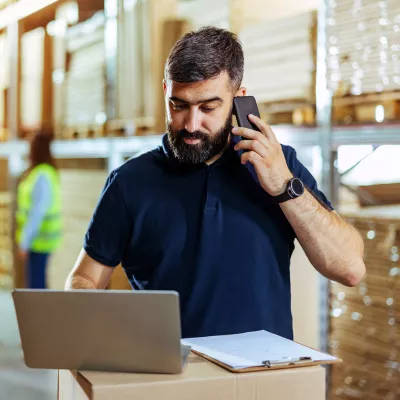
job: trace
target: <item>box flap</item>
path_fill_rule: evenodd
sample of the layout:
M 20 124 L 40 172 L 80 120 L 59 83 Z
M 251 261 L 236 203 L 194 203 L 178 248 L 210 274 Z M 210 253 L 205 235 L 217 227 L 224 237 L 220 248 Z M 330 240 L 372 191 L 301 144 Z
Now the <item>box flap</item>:
M 80 371 L 80 374 L 94 387 L 101 387 L 121 385 L 153 384 L 157 383 L 193 380 L 201 380 L 213 378 L 228 378 L 232 375 L 223 369 L 192 353 L 189 357 L 185 366 L 182 374 L 151 374 L 117 373 L 90 371 Z
M 92 399 L 97 400 L 132 398 L 145 398 L 149 400 L 185 400 L 189 399 L 198 400 L 218 398 L 220 400 L 258 400 L 265 399 L 267 392 L 273 398 L 318 400 L 324 397 L 325 389 L 325 370 L 321 367 L 302 367 L 294 369 L 278 370 L 269 370 L 262 372 L 251 372 L 244 374 L 234 374 L 194 354 L 191 354 L 183 373 L 175 375 L 159 374 L 138 374 L 83 371 L 79 373 L 91 386 Z

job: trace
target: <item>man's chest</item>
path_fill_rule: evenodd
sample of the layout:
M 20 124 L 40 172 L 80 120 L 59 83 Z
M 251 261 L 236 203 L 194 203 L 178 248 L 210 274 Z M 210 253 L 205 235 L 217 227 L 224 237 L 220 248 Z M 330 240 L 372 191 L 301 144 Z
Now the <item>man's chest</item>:
M 190 177 L 182 176 L 166 179 L 161 184 L 144 186 L 132 199 L 128 205 L 133 221 L 131 245 L 136 251 L 150 250 L 156 254 L 168 252 L 182 255 L 208 251 L 215 253 L 241 248 L 257 251 L 267 245 L 277 250 L 286 249 L 288 244 L 293 241 L 293 233 L 286 219 L 278 206 L 272 202 L 270 198 L 252 179 L 245 170 L 230 174 L 225 171 L 210 168 L 198 172 Z

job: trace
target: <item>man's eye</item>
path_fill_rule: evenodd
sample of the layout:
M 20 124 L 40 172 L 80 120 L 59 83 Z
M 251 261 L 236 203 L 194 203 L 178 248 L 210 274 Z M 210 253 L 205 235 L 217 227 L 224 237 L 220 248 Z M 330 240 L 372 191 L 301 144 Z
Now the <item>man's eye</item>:
M 173 110 L 176 111 L 182 110 L 186 107 L 183 105 L 182 105 L 173 104 Z
M 204 107 L 202 107 L 202 111 L 206 113 L 210 113 L 210 112 L 214 111 L 214 108 Z

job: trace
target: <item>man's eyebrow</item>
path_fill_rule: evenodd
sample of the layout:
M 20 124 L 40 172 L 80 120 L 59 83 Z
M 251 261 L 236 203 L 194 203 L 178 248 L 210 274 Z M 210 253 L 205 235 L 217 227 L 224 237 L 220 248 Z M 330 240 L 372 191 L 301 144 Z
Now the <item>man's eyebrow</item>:
M 169 98 L 170 101 L 175 102 L 183 103 L 185 104 L 196 105 L 204 103 L 214 102 L 214 101 L 222 103 L 223 101 L 223 99 L 217 96 L 205 99 L 202 99 L 196 102 L 192 103 L 178 97 L 174 96 Z

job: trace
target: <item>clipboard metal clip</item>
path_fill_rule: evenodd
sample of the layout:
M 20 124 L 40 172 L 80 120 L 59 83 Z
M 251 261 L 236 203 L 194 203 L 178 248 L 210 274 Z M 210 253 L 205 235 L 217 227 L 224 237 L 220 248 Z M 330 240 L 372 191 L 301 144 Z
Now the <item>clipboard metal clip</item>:
M 282 366 L 284 366 L 295 365 L 312 361 L 312 357 L 301 357 L 297 358 L 285 357 L 280 360 L 268 360 L 262 361 L 262 364 L 267 367 Z

